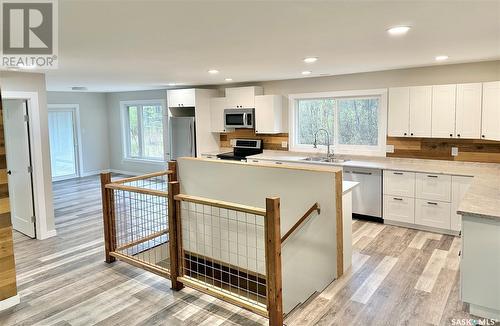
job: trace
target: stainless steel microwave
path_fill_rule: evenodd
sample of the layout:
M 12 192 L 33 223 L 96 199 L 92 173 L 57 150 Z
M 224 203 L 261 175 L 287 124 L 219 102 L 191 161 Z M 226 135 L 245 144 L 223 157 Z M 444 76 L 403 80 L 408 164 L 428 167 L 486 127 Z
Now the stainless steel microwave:
M 255 114 L 255 109 L 224 109 L 224 124 L 225 128 L 247 128 L 251 129 L 254 128 Z

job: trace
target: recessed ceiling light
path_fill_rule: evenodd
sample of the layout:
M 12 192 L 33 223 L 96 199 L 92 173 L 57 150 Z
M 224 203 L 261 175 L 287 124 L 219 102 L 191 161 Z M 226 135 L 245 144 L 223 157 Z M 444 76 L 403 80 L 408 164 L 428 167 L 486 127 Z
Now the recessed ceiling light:
M 302 71 L 302 75 L 309 75 L 313 72 L 310 71 Z
M 227 82 L 230 82 L 234 80 L 231 78 L 225 78 L 226 83 Z
M 313 63 L 317 61 L 319 59 L 316 57 L 307 57 L 302 60 L 306 63 Z
M 395 36 L 402 35 L 406 34 L 410 29 L 410 27 L 408 26 L 395 26 L 397 27 L 393 27 L 387 30 L 387 32 L 391 35 Z
M 220 72 L 219 71 L 215 69 L 212 69 L 208 70 L 208 73 L 212 74 L 216 74 Z
M 174 83 L 168 83 L 168 86 L 175 86 L 178 84 Z
M 437 61 L 444 61 L 448 59 L 449 57 L 445 55 L 438 55 L 440 56 L 436 56 L 435 59 Z
M 88 89 L 87 87 L 81 86 L 75 86 L 71 88 L 74 91 L 87 91 Z

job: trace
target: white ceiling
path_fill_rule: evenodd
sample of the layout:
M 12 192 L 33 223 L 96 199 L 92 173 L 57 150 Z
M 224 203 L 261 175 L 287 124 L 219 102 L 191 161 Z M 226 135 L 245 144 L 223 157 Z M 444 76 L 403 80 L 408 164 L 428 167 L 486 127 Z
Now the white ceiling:
M 91 91 L 110 91 L 164 88 L 171 82 L 193 85 L 224 83 L 224 78 L 231 77 L 234 82 L 302 78 L 301 71 L 310 69 L 315 77 L 321 74 L 342 74 L 438 64 L 433 60 L 436 55 L 449 55 L 448 63 L 470 62 L 500 58 L 500 1 L 246 1 L 91 1 L 59 0 L 60 27 L 59 56 L 59 70 L 47 72 L 48 90 L 69 90 L 73 86 L 86 86 Z M 385 31 L 393 25 L 408 25 L 413 27 L 404 37 L 390 37 Z M 306 64 L 301 60 L 307 56 L 318 56 L 319 60 L 313 64 Z M 210 75 L 206 71 L 212 68 L 220 70 L 219 75 Z

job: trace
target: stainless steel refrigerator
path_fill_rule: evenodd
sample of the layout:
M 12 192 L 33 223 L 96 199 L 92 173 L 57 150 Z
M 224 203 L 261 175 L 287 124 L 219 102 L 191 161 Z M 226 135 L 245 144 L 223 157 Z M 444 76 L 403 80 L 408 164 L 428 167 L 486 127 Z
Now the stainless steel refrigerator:
M 170 117 L 170 158 L 174 160 L 180 157 L 195 157 L 196 155 L 195 123 L 195 117 Z

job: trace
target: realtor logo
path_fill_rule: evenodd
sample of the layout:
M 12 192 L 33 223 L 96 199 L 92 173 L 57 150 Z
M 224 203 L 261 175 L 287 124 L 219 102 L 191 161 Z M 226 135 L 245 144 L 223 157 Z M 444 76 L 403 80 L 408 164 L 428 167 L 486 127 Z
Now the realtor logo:
M 57 68 L 57 4 L 56 0 L 21 1 L 15 0 L 0 0 L 0 7 L 2 20 L 1 29 L 2 46 L 1 61 L 3 67 L 18 68 L 37 68 L 50 69 Z

